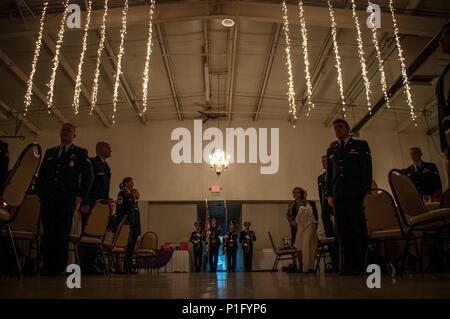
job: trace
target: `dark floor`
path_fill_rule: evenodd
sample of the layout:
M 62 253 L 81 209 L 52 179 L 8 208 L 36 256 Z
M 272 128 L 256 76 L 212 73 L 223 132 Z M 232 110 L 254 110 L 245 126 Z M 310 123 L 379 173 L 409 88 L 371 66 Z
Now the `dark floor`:
M 383 275 L 380 289 L 369 289 L 366 285 L 366 277 L 344 277 L 328 274 L 295 274 L 259 272 L 249 273 L 163 273 L 158 275 L 154 274 L 95 276 L 82 276 L 80 289 L 67 289 L 65 277 L 46 277 L 4 278 L 0 279 L 0 298 L 179 298 L 183 299 L 188 298 L 198 299 L 209 298 L 356 298 L 450 298 L 450 274 L 424 274 L 406 275 L 401 279 L 397 277 L 394 281 L 391 276 Z

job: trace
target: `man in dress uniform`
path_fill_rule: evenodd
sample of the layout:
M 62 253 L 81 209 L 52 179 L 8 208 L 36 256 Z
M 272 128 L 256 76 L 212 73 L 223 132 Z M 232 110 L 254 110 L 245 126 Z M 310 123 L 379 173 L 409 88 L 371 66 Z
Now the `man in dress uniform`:
M 334 208 L 337 235 L 343 257 L 342 264 L 341 275 L 360 275 L 364 273 L 365 255 L 367 243 L 367 233 L 362 203 L 364 195 L 370 190 L 372 179 L 372 163 L 370 149 L 367 142 L 362 140 L 355 140 L 349 137 L 350 128 L 347 122 L 342 119 L 338 119 L 333 122 L 335 134 L 338 139 L 327 151 L 327 197 L 329 205 Z
M 331 220 L 331 216 L 334 215 L 333 208 L 329 204 L 327 198 L 327 179 L 328 181 L 326 170 L 327 160 L 327 156 L 323 154 L 322 159 L 322 166 L 325 171 L 318 178 L 318 186 L 319 194 L 321 209 L 321 217 L 324 230 L 327 238 L 331 237 L 335 237 L 335 232 L 334 227 Z M 324 271 L 328 272 L 334 272 L 338 271 L 338 253 L 337 248 L 335 244 L 329 244 L 328 247 L 330 251 L 332 266 Z
M 433 198 L 439 201 L 442 194 L 442 186 L 439 173 L 437 168 L 435 164 L 422 161 L 421 159 L 422 155 L 420 148 L 416 147 L 411 147 L 410 152 L 411 158 L 414 164 L 410 166 L 402 171 L 402 173 L 408 176 L 414 184 L 421 196 L 428 195 Z
M 220 227 L 216 224 L 216 218 L 212 217 L 210 221 L 211 221 L 210 229 L 207 233 L 207 236 L 209 236 L 209 256 L 210 272 L 216 272 L 218 260 L 219 250 L 221 243 L 221 239 L 218 237 L 221 235 L 221 231 Z
M 190 238 L 190 242 L 191 242 L 193 246 L 194 266 L 195 272 L 200 272 L 202 267 L 203 247 L 204 234 L 201 230 L 201 226 L 199 222 L 195 222 L 194 224 L 195 228 L 195 231 L 193 231 Z
M 447 162 L 446 164 L 448 185 L 450 185 L 450 149 L 447 135 L 450 139 L 450 62 L 445 68 L 438 81 L 436 87 L 436 92 L 438 108 L 439 134 L 440 138 L 441 150 L 445 154 Z M 441 36 L 440 43 L 443 53 L 450 55 L 450 22 L 448 22 L 443 27 L 441 31 Z
M 70 123 L 64 123 L 60 133 L 61 145 L 46 150 L 38 175 L 36 185 L 36 192 L 41 201 L 41 212 L 44 234 L 43 255 L 44 263 L 43 274 L 56 275 L 62 274 L 65 270 L 68 254 L 68 241 L 75 207 L 81 204 L 82 200 L 87 198 L 93 178 L 92 166 L 86 150 L 74 145 L 73 141 L 76 136 L 76 128 Z
M 108 203 L 111 177 L 111 171 L 109 166 L 106 161 L 111 155 L 111 147 L 109 143 L 105 142 L 98 142 L 96 146 L 96 152 L 97 156 L 90 158 L 93 170 L 93 183 L 87 198 L 83 202 L 81 209 L 82 227 L 85 227 L 91 212 L 92 208 L 98 200 L 102 200 L 105 204 Z M 103 273 L 98 258 L 96 259 L 98 252 L 97 247 L 84 247 L 84 253 L 82 269 L 83 273 L 94 274 L 99 274 Z
M 223 248 L 226 253 L 227 259 L 227 268 L 228 272 L 235 272 L 236 268 L 236 264 L 237 248 L 238 250 L 237 244 L 238 234 L 236 230 L 235 229 L 235 223 L 232 219 L 229 224 L 229 231 L 225 233 L 224 238 L 224 243 Z
M 245 272 L 251 272 L 252 270 L 252 263 L 253 245 L 253 241 L 257 241 L 256 240 L 255 232 L 249 229 L 249 228 L 251 224 L 249 221 L 245 221 L 247 222 L 244 222 L 244 229 L 240 234 L 239 240 L 243 248 L 244 264 L 244 268 Z

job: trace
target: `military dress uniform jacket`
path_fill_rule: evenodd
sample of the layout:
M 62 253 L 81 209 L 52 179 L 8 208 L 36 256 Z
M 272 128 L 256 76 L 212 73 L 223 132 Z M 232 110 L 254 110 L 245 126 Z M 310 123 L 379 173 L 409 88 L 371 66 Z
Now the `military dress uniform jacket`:
M 116 216 L 117 214 L 117 222 L 120 223 L 124 217 L 127 217 L 127 221 L 130 226 L 130 229 L 139 229 L 139 235 L 140 233 L 140 216 L 138 207 L 131 193 L 128 190 L 124 189 L 119 192 L 117 199 Z
M 447 74 L 450 72 L 450 64 L 448 64 L 438 81 L 436 87 L 436 93 L 438 104 L 439 135 L 440 135 L 441 150 L 444 151 L 444 149 L 450 147 L 446 136 L 446 131 L 450 130 L 450 92 L 444 92 L 446 86 L 444 82 Z M 445 97 L 445 93 L 449 93 L 446 99 Z
M 324 173 L 318 176 L 318 188 L 321 205 L 323 205 L 324 202 L 327 201 L 327 180 L 328 180 L 326 172 L 324 172 Z
M 226 238 L 224 238 L 224 248 L 225 248 L 227 252 L 232 252 L 237 250 L 238 248 L 237 244 L 238 236 L 238 235 L 235 229 L 234 231 L 229 231 L 224 234 L 228 237 Z
M 190 241 L 192 243 L 194 251 L 198 251 L 197 250 L 201 251 L 202 245 L 202 241 L 204 240 L 205 236 L 203 232 L 202 231 L 198 232 L 197 231 L 193 231 L 191 234 Z
M 109 198 L 110 183 L 111 177 L 111 171 L 109 165 L 98 156 L 90 158 L 91 162 L 94 176 L 92 186 L 87 199 L 86 200 L 86 204 L 93 206 L 97 200 L 108 200 Z
M 87 198 L 93 179 L 93 173 L 91 163 L 86 149 L 71 144 L 66 152 L 62 151 L 61 156 L 58 156 L 60 146 L 54 147 L 47 150 L 40 167 L 36 183 L 36 192 L 41 200 L 50 200 L 61 195 L 74 198 L 78 195 L 84 199 Z
M 370 149 L 367 142 L 362 140 L 355 140 L 350 138 L 343 148 L 336 141 L 327 151 L 327 175 L 328 179 L 327 186 L 327 196 L 332 196 L 334 200 L 340 200 L 362 198 L 366 192 L 370 190 L 372 181 L 372 162 Z
M 210 230 L 211 234 L 209 236 L 210 247 L 215 247 L 217 248 L 222 244 L 220 239 L 219 236 L 221 235 L 221 231 L 220 227 L 216 226 L 215 227 L 211 226 L 210 225 Z
M 240 234 L 239 240 L 245 251 L 246 246 L 247 248 L 248 246 L 248 250 L 251 251 L 253 250 L 253 241 L 257 241 L 256 240 L 255 232 L 252 230 L 248 230 L 248 231 L 244 229 Z M 247 240 L 246 236 L 250 236 L 249 237 Z
M 408 176 L 414 184 L 416 188 L 421 195 L 428 195 L 433 196 L 438 190 L 442 193 L 442 186 L 438 170 L 435 164 L 422 161 L 416 172 L 414 165 L 412 165 L 402 171 L 402 173 Z

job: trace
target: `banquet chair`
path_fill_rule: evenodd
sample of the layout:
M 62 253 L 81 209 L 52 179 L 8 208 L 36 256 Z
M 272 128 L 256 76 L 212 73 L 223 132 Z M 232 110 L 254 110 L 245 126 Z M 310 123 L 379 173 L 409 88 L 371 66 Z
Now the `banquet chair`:
M 129 237 L 130 231 L 130 226 L 127 224 L 125 224 L 126 218 L 125 216 L 119 225 L 117 230 L 115 238 L 109 251 L 109 268 L 111 271 L 114 258 L 114 256 L 119 256 L 123 255 L 126 264 L 127 262 L 128 269 L 130 269 L 130 265 L 128 265 L 128 261 L 125 257 L 126 251 L 128 244 Z
M 445 230 L 448 229 L 450 220 L 450 208 L 446 208 L 436 209 L 429 211 L 425 205 L 420 195 L 411 180 L 398 169 L 394 169 L 389 172 L 389 183 L 391 188 L 401 216 L 401 221 L 406 228 L 406 244 L 401 267 L 400 274 L 402 274 L 407 255 L 409 244 L 411 240 L 417 232 L 426 232 L 432 235 L 442 235 Z M 422 271 L 422 264 L 420 255 L 418 255 L 419 267 L 419 271 Z
M 10 225 L 10 226 L 15 244 L 25 244 L 29 244 L 27 249 L 25 245 L 23 249 L 29 251 L 26 255 L 22 253 L 21 256 L 21 265 L 23 270 L 25 260 L 25 256 L 29 262 L 31 260 L 33 248 L 36 250 L 36 256 L 35 260 L 38 264 L 40 253 L 40 244 L 39 246 L 40 238 L 40 203 L 38 195 L 26 195 L 22 205 L 17 208 L 16 216 L 14 220 Z M 1 237 L 8 236 L 7 232 L 4 228 L 1 232 Z
M 276 256 L 276 257 L 275 261 L 271 270 L 273 272 L 277 271 L 277 269 L 279 261 L 285 260 L 292 259 L 292 260 L 295 266 L 296 262 L 295 259 L 297 256 L 297 250 L 295 247 L 290 249 L 277 249 L 274 243 L 272 236 L 270 232 L 268 232 L 268 235 L 273 249 Z
M 106 274 L 106 268 L 105 255 L 103 249 L 103 244 L 107 232 L 108 220 L 109 222 L 110 209 L 109 205 L 103 203 L 99 199 L 93 207 L 91 211 L 88 219 L 85 226 L 80 235 L 78 239 L 73 241 L 75 248 L 75 252 L 76 260 L 78 264 L 80 263 L 79 256 L 79 246 L 87 246 L 96 247 L 101 255 L 102 259 L 105 269 Z
M 19 277 L 22 277 L 22 268 L 18 256 L 14 241 L 11 225 L 18 215 L 25 198 L 26 193 L 30 186 L 33 178 L 36 174 L 41 160 L 42 153 L 40 144 L 35 143 L 31 143 L 23 150 L 11 171 L 5 183 L 0 191 L 0 199 L 1 203 L 0 212 L 0 230 L 5 229 L 16 261 Z
M 450 208 L 450 188 L 448 188 L 444 193 L 442 196 L 440 204 L 440 208 Z
M 138 242 L 137 247 L 134 253 L 137 261 L 139 259 L 144 260 L 149 259 L 151 264 L 151 260 L 155 259 L 157 255 L 158 243 L 158 235 L 154 232 L 150 231 L 143 234 L 140 238 Z M 151 272 L 153 269 L 151 266 L 150 268 L 146 268 L 148 273 L 149 269 Z M 157 273 L 159 273 L 159 269 L 156 269 Z
M 326 260 L 326 256 L 330 254 L 329 245 L 335 243 L 336 240 L 335 237 L 327 237 L 323 238 L 319 238 L 318 240 L 317 253 L 317 260 L 315 270 L 316 273 L 319 270 L 320 266 L 320 262 L 321 258 L 323 260 L 325 269 L 327 269 L 328 264 Z
M 366 258 L 368 254 L 369 245 L 372 244 L 378 247 L 379 244 L 383 244 L 386 265 L 393 265 L 389 255 L 388 246 L 388 242 L 393 242 L 407 239 L 406 234 L 407 229 L 403 225 L 393 197 L 385 190 L 377 188 L 373 188 L 365 196 L 363 200 L 363 208 L 366 222 L 368 237 L 368 245 L 366 249 Z M 418 254 L 416 235 L 412 234 L 413 243 L 416 248 L 416 254 Z M 373 191 L 378 191 L 375 193 L 371 192 Z

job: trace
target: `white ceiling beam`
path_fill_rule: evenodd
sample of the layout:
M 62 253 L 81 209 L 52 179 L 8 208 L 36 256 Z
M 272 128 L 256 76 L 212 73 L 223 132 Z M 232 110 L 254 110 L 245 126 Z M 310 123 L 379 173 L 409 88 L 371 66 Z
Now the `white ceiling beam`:
M 127 79 L 124 71 L 122 69 L 122 73 L 120 75 L 120 81 L 121 85 L 119 86 L 122 93 L 125 98 L 126 102 L 136 113 L 136 115 L 141 124 L 146 125 L 146 118 L 144 113 L 141 117 L 140 108 L 138 104 L 137 99 Z M 107 37 L 105 39 L 105 46 L 106 52 L 109 58 L 113 68 L 117 73 L 117 57 Z M 99 37 L 101 33 L 97 30 Z
M 173 101 L 176 109 L 177 115 L 179 120 L 183 120 L 183 116 L 181 111 L 181 107 L 176 86 L 174 75 L 173 68 L 168 49 L 167 41 L 166 40 L 164 26 L 156 24 L 155 26 L 158 36 L 158 40 L 160 47 L 161 52 L 163 59 L 164 65 L 169 82 L 170 87 Z
M 267 59 L 262 81 L 258 96 L 258 99 L 254 116 L 254 121 L 257 121 L 259 117 L 264 99 L 265 93 L 267 88 L 267 84 L 270 77 L 274 59 L 276 52 L 280 35 L 281 24 L 274 24 L 272 35 L 269 47 L 269 55 Z
M 228 70 L 228 84 L 227 105 L 227 111 L 228 125 L 230 124 L 231 120 L 232 105 L 235 80 L 236 53 L 237 49 L 237 39 L 238 21 L 236 21 L 232 31 L 230 29 L 228 34 L 233 34 L 229 38 L 228 45 L 230 53 L 229 57 Z
M 273 23 L 282 23 L 282 17 L 279 3 L 256 2 L 223 1 L 216 3 L 203 1 L 196 3 L 189 1 L 164 3 L 158 5 L 155 12 L 154 24 L 210 19 L 221 19 L 226 17 L 235 16 L 237 7 L 239 5 L 239 18 L 245 20 Z M 408 14 L 397 14 L 397 20 L 403 34 L 407 34 L 431 37 L 447 22 L 447 18 L 414 15 Z M 29 34 L 37 34 L 39 29 L 39 21 L 32 17 L 25 17 L 30 31 L 26 32 L 21 22 L 10 18 L 0 18 L 0 37 L 8 37 L 21 36 Z M 328 8 L 324 6 L 316 6 L 306 5 L 305 10 L 306 23 L 311 27 L 316 26 L 329 27 L 329 21 Z M 148 21 L 148 5 L 130 6 L 127 23 L 129 26 L 138 25 L 146 25 Z M 335 8 L 336 23 L 342 28 L 354 29 L 351 10 Z M 122 8 L 109 8 L 107 28 L 121 28 Z M 46 19 L 46 30 L 57 30 L 60 20 L 60 13 L 50 13 Z M 392 32 L 392 19 L 389 12 L 381 12 L 381 32 Z M 91 29 L 100 29 L 102 21 L 103 10 L 93 10 Z M 292 24 L 298 24 L 297 4 L 288 4 L 289 20 Z M 357 14 L 360 21 L 366 21 L 368 13 L 364 10 L 358 10 Z M 75 31 L 77 29 L 69 29 L 68 32 Z M 82 17 L 87 13 L 83 10 Z M 215 11 L 213 5 L 218 6 Z
M 73 69 L 68 62 L 64 55 L 61 52 L 59 55 L 60 64 L 63 69 L 69 77 L 75 86 L 77 75 Z M 102 124 L 107 128 L 111 127 L 111 123 L 107 119 L 105 115 L 97 104 L 94 109 L 94 110 Z M 56 51 L 56 45 L 47 33 L 44 33 L 43 38 L 43 42 L 54 55 Z M 86 100 L 90 105 L 91 99 L 91 94 L 82 82 L 81 84 L 81 93 Z
M 5 52 L 0 49 L 0 61 L 3 61 L 10 71 L 18 77 L 23 83 L 26 87 L 28 80 L 28 76 L 7 56 Z M 45 105 L 47 105 L 46 95 L 34 84 L 32 90 L 34 95 Z M 60 110 L 53 106 L 51 113 L 55 115 L 62 123 L 66 123 L 68 121 Z
M 19 112 L 14 108 L 2 100 L 0 100 L 0 107 L 8 113 L 20 120 L 23 124 L 25 126 L 33 133 L 37 135 L 40 135 L 41 131 L 30 121 L 23 116 L 21 112 Z
M 203 70 L 204 82 L 205 98 L 205 102 L 207 106 L 211 106 L 211 95 L 210 78 L 209 57 L 209 46 L 208 25 L 208 21 L 206 20 L 204 21 L 203 22 L 203 32 L 204 42 L 203 55 L 204 53 L 203 60 Z

